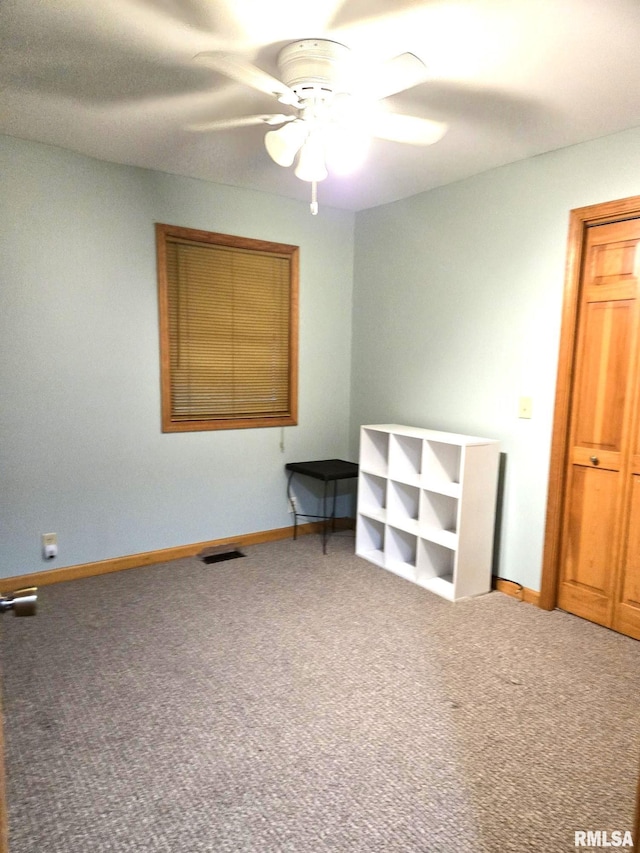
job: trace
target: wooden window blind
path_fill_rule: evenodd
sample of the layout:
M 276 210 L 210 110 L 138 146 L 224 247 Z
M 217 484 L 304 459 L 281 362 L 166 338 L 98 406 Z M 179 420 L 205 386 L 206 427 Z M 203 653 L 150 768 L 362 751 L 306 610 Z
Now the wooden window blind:
M 297 423 L 297 323 L 298 247 L 158 224 L 156 228 L 158 267 L 161 355 L 162 413 L 163 431 L 203 430 L 288 425 Z

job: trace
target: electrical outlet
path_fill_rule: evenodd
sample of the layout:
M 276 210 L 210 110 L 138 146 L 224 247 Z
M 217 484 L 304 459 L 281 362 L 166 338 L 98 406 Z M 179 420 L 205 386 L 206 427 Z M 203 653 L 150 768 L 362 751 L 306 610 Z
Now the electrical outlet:
M 519 397 L 518 417 L 522 419 L 532 419 L 532 397 Z
M 52 559 L 56 557 L 58 553 L 58 548 L 57 533 L 47 533 L 42 535 L 42 545 L 43 557 L 46 559 Z

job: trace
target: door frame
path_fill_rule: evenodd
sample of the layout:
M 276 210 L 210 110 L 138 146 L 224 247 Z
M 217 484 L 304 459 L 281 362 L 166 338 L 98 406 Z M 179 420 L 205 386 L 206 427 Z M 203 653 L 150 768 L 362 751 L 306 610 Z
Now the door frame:
M 591 226 L 640 217 L 640 195 L 570 210 L 568 242 L 557 376 L 548 488 L 543 557 L 539 608 L 552 611 L 557 605 L 557 591 L 560 573 L 560 554 L 563 510 L 567 475 L 567 456 L 568 452 L 571 409 L 571 383 L 574 367 L 582 269 L 587 230 Z

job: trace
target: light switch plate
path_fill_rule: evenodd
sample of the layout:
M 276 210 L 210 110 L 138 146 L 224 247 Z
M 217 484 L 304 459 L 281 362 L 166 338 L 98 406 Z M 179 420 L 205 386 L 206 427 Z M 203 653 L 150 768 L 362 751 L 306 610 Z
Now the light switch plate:
M 532 419 L 532 397 L 520 397 L 519 400 L 518 413 L 518 417 L 524 419 Z

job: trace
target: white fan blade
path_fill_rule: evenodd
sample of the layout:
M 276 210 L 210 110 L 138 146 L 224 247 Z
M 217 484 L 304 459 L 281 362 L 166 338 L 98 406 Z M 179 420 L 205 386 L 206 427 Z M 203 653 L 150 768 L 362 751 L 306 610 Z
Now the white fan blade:
M 377 137 L 388 140 L 407 144 L 420 145 L 430 145 L 440 140 L 447 130 L 448 126 L 444 123 L 412 116 L 392 113 L 381 113 L 373 119 L 372 134 Z
M 403 53 L 383 63 L 376 74 L 373 89 L 374 96 L 378 99 L 382 99 L 413 87 L 429 79 L 429 73 L 427 67 L 418 57 L 411 53 Z
M 264 124 L 271 126 L 282 124 L 295 120 L 295 116 L 291 115 L 277 114 L 264 114 L 260 115 L 255 115 L 215 120 L 207 122 L 188 125 L 187 129 L 195 132 L 229 129 L 240 127 Z
M 295 92 L 279 80 L 251 63 L 236 55 L 224 52 L 212 51 L 197 54 L 193 59 L 223 74 L 236 81 L 265 93 L 273 95 L 282 103 L 294 106 L 299 106 L 299 100 Z

